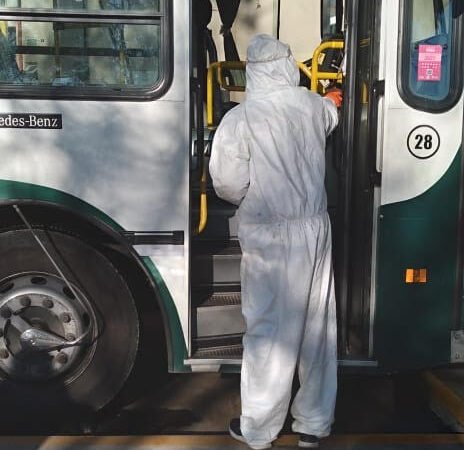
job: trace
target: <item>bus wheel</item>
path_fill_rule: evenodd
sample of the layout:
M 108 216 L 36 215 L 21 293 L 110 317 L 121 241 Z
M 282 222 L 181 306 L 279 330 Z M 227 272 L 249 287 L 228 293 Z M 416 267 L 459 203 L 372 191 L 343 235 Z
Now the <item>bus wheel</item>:
M 55 412 L 62 414 L 77 410 L 91 412 L 99 410 L 113 399 L 123 386 L 134 364 L 138 347 L 139 333 L 139 322 L 134 300 L 124 280 L 106 257 L 82 240 L 59 232 L 35 230 L 66 279 L 62 278 L 27 229 L 0 233 L 0 398 L 3 406 L 10 405 L 14 414 L 30 413 L 44 415 Z

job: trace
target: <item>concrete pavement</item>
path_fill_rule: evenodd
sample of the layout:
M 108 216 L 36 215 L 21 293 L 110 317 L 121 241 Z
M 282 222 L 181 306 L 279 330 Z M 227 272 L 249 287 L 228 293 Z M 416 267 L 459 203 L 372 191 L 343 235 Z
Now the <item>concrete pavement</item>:
M 0 442 L 0 450 L 127 450 L 131 449 L 146 450 L 242 450 L 249 448 L 225 435 L 162 435 L 158 436 L 73 436 L 31 437 L 1 437 Z M 464 436 L 459 434 L 371 434 L 369 435 L 334 435 L 322 441 L 321 450 L 456 450 L 464 447 Z M 279 450 L 285 450 L 296 449 L 297 435 L 285 435 L 275 442 L 274 447 Z

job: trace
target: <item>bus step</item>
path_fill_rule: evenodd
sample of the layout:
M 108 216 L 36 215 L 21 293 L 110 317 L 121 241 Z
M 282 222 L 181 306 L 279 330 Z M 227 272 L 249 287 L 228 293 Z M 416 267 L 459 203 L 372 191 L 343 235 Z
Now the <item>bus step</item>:
M 204 284 L 194 284 L 192 288 L 192 306 L 200 306 L 212 296 L 215 294 L 231 294 L 240 293 L 241 289 L 240 283 L 219 283 L 213 284 L 208 283 Z
M 229 237 L 236 237 L 238 232 L 238 220 L 236 215 L 216 214 L 208 209 L 208 217 L 206 226 L 204 230 L 195 240 L 210 239 L 224 239 Z M 198 221 L 199 213 L 193 213 L 193 222 Z
M 202 308 L 213 307 L 232 306 L 236 306 L 241 304 L 241 292 L 215 292 L 215 293 L 204 299 L 204 301 L 199 305 L 199 309 Z
M 206 227 L 199 237 L 200 238 L 207 238 L 226 239 L 230 236 L 237 236 L 238 228 L 238 220 L 236 214 L 237 207 L 216 197 L 215 195 L 208 195 L 208 218 Z M 193 207 L 192 212 L 192 219 L 195 223 L 198 219 L 199 215 L 198 206 L 199 208 L 199 199 L 198 195 L 192 197 L 192 203 Z
M 194 324 L 193 333 L 197 338 L 238 334 L 245 332 L 245 325 L 241 310 L 241 296 L 240 292 L 217 292 L 204 299 L 202 303 L 196 308 L 196 323 Z
M 192 256 L 192 267 L 191 271 L 192 281 L 193 285 L 204 284 L 229 283 L 240 283 L 240 268 L 241 252 L 239 248 L 234 250 L 229 248 L 214 254 L 197 254 Z
M 235 344 L 235 345 L 220 347 L 204 348 L 200 348 L 196 350 L 192 356 L 192 359 L 242 359 L 243 348 L 242 344 Z
M 209 238 L 205 238 L 201 235 L 192 241 L 192 249 L 193 257 L 201 257 L 207 255 L 241 255 L 241 248 L 239 242 L 237 238 L 214 238 L 216 239 Z
M 235 334 L 237 335 L 223 336 L 216 336 L 203 338 L 199 338 L 193 339 L 193 346 L 194 352 L 200 349 L 227 348 L 239 345 L 243 344 L 242 343 L 243 334 Z
M 191 357 L 183 362 L 190 366 L 193 372 L 215 372 L 221 370 L 221 366 L 227 366 L 233 368 L 238 368 L 241 364 L 243 350 L 241 335 L 229 337 L 217 337 L 205 339 L 200 339 L 194 340 L 194 351 Z M 237 371 L 233 369 L 231 371 Z

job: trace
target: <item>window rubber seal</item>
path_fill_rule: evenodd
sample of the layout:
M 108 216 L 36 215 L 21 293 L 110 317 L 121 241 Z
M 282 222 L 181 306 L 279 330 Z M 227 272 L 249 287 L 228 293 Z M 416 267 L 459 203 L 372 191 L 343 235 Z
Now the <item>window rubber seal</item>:
M 411 31 L 408 26 L 411 22 L 412 4 L 409 0 L 401 0 L 400 7 L 398 51 L 397 70 L 397 86 L 400 96 L 407 104 L 415 109 L 432 113 L 442 113 L 447 111 L 454 107 L 460 99 L 462 94 L 463 86 L 464 43 L 463 19 L 464 14 L 457 18 L 453 18 L 452 51 L 450 56 L 452 63 L 450 69 L 450 88 L 448 94 L 444 99 L 438 100 L 429 99 L 415 95 L 409 87 L 409 75 L 410 45 L 409 39 Z
M 131 24 L 143 24 L 161 22 L 160 47 L 160 58 L 161 76 L 152 86 L 146 87 L 96 87 L 34 86 L 8 84 L 0 85 L 0 98 L 11 99 L 77 100 L 84 101 L 152 101 L 161 98 L 170 88 L 173 78 L 173 33 L 172 0 L 164 0 L 164 4 L 159 13 L 150 14 L 148 19 L 142 14 L 101 14 L 97 12 L 73 14 L 55 13 L 46 14 L 43 12 L 18 14 L 18 11 L 0 12 L 0 19 L 57 22 L 61 21 L 72 22 L 105 22 Z

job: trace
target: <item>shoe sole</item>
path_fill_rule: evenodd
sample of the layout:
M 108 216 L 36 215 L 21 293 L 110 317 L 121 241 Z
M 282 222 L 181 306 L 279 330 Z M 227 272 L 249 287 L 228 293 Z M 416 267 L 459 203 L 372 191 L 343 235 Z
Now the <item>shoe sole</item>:
M 303 442 L 305 441 L 299 441 L 298 443 L 298 447 L 301 448 L 318 448 L 319 446 L 319 442 L 313 443 Z
M 271 444 L 255 445 L 250 445 L 243 436 L 236 434 L 230 427 L 229 430 L 229 434 L 235 439 L 243 443 L 244 443 L 254 450 L 263 450 L 271 448 L 272 446 Z

